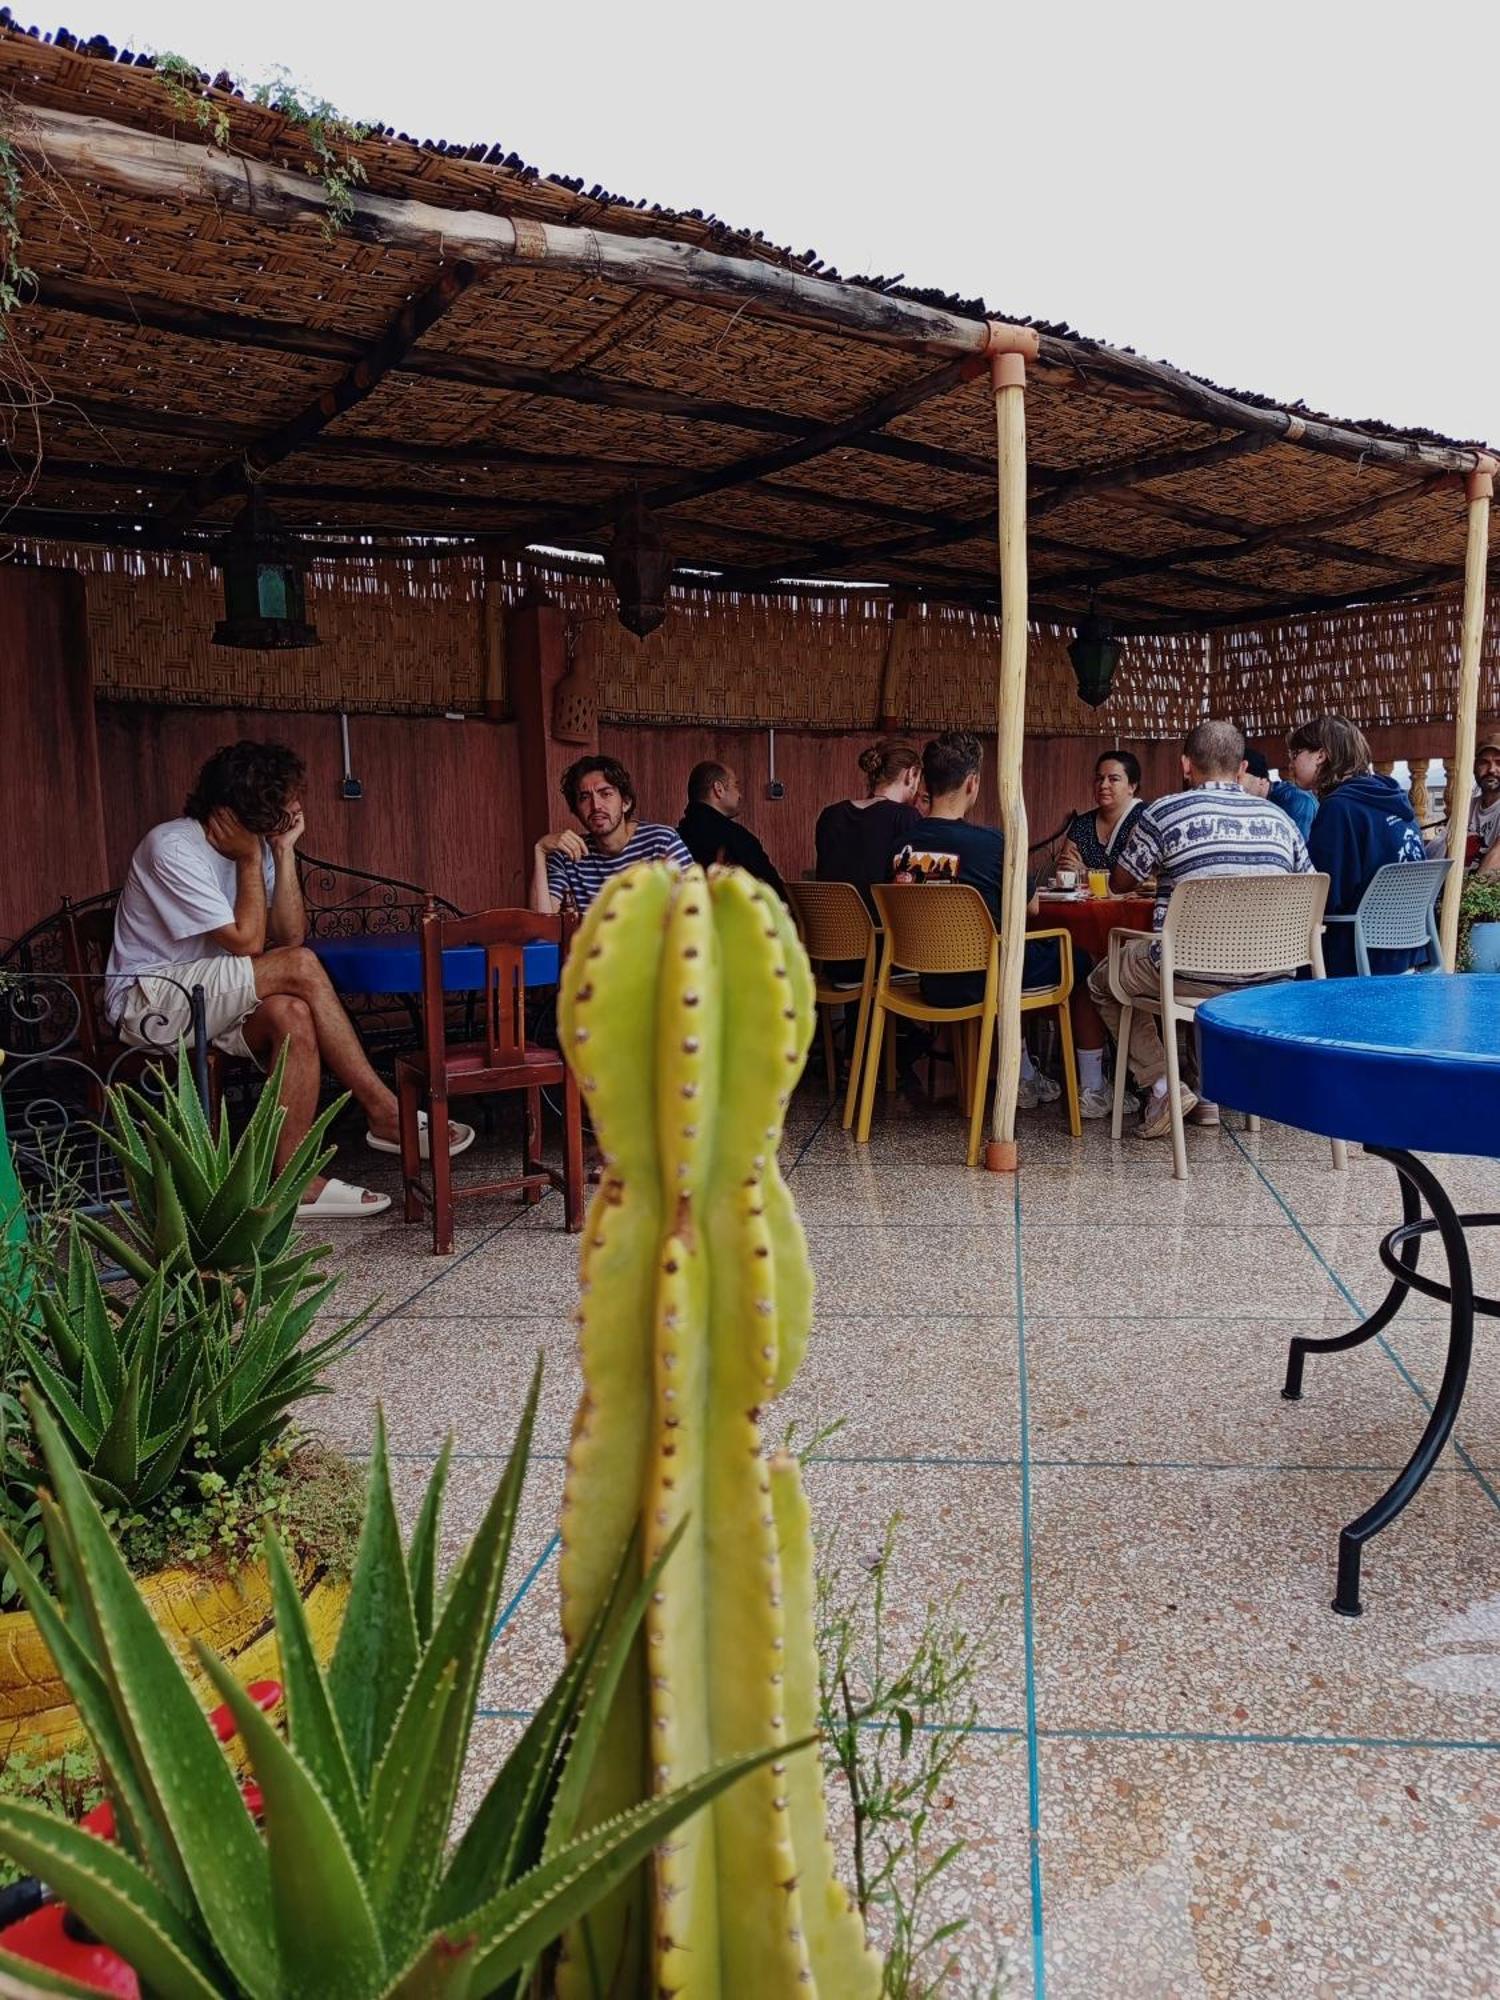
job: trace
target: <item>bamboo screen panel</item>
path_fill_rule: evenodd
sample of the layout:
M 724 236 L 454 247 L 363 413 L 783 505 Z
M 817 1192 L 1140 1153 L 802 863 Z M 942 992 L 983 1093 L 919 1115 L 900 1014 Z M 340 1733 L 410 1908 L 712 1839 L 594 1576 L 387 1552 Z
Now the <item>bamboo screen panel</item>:
M 1325 712 L 1347 715 L 1365 728 L 1451 719 L 1455 711 L 1462 603 L 1455 596 L 1435 601 L 1347 610 L 1215 632 L 1210 638 L 1214 711 L 1232 716 L 1253 736 L 1278 736 L 1308 717 Z M 1500 603 L 1491 602 L 1482 654 L 1479 704 L 1482 715 L 1500 712 Z
M 323 643 L 313 649 L 263 652 L 217 647 L 211 639 L 223 606 L 218 569 L 205 556 L 81 547 L 35 549 L 39 560 L 65 563 L 84 571 L 92 667 L 98 698 L 182 705 L 247 706 L 291 710 L 408 713 L 475 712 L 485 696 L 486 660 L 483 569 L 478 559 L 314 562 L 308 569 L 307 609 Z
M 908 729 L 991 728 L 997 712 L 999 620 L 991 614 L 912 604 L 901 635 L 889 593 L 727 595 L 721 591 L 673 589 L 667 621 L 642 642 L 620 625 L 608 582 L 556 571 L 545 577 L 546 588 L 567 610 L 576 664 L 595 675 L 600 717 L 619 722 L 773 726 L 836 730 L 873 728 L 884 712 Z M 1136 739 L 1177 738 L 1207 711 L 1207 663 L 1202 637 L 1174 635 L 1125 641 L 1111 701 L 1097 713 L 1080 704 L 1067 654 L 1072 628 L 1031 627 L 1026 726 L 1036 733 L 1088 736 L 1116 734 Z

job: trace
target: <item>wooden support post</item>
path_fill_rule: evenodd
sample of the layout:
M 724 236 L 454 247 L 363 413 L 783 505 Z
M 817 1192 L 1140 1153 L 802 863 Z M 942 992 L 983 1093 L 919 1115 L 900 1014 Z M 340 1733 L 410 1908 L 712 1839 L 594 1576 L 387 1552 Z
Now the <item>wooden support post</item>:
M 1430 808 L 1428 781 L 1428 756 L 1424 753 L 1412 756 L 1409 760 L 1410 778 L 1410 804 L 1419 826 L 1426 822 Z
M 895 733 L 903 727 L 906 682 L 905 663 L 911 629 L 911 599 L 908 593 L 896 592 L 893 598 L 881 673 L 877 727 L 882 734 Z
M 1025 348 L 1008 337 L 1003 348 L 992 354 L 991 371 L 997 428 L 1001 622 L 997 757 L 997 780 L 1005 849 L 1002 887 L 999 1016 L 997 1027 L 998 1067 L 992 1136 L 984 1163 L 991 1172 L 1015 1172 L 1018 1162 L 1015 1127 L 1020 1071 L 1022 1028 L 1020 1002 L 1026 933 L 1028 831 L 1022 781 L 1028 635 L 1027 492 L 1025 413 Z
M 1467 477 L 1467 536 L 1454 761 L 1445 804 L 1448 812 L 1447 853 L 1457 860 L 1445 886 L 1441 910 L 1440 933 L 1444 966 L 1450 973 L 1455 969 L 1459 915 L 1469 811 L 1469 798 L 1476 746 L 1478 701 L 1485 612 L 1489 517 L 1497 461 L 1488 459 Z

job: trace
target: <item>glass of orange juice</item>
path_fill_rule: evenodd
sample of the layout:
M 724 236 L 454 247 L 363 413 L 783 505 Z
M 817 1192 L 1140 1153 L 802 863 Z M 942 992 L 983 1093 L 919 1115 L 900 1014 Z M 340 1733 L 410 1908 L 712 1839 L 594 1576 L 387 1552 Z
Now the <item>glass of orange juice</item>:
M 1096 899 L 1106 899 L 1109 893 L 1109 880 L 1107 871 L 1100 869 L 1088 870 L 1088 884 L 1091 896 Z

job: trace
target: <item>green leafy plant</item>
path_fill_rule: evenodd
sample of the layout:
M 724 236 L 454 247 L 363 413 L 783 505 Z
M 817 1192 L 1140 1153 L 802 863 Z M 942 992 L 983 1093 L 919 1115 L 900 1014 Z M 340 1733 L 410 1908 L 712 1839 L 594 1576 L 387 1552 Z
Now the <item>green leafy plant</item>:
M 273 110 L 302 132 L 312 156 L 306 163 L 306 171 L 322 180 L 327 205 L 323 223 L 324 236 L 331 242 L 354 215 L 353 187 L 368 177 L 356 150 L 371 129 L 347 118 L 326 99 L 309 95 L 283 68 L 275 68 L 269 78 L 250 88 L 232 78 L 230 85 L 246 94 L 257 107 Z M 225 93 L 211 94 L 208 81 L 188 59 L 169 52 L 156 58 L 156 73 L 178 116 L 189 120 L 221 149 L 228 149 L 232 125 Z
M 314 1283 L 313 1267 L 327 1248 L 293 1248 L 297 1206 L 309 1181 L 334 1156 L 324 1137 L 347 1099 L 342 1096 L 321 1113 L 278 1175 L 274 1155 L 285 1117 L 279 1099 L 286 1057 L 284 1048 L 237 1142 L 232 1145 L 227 1114 L 222 1108 L 215 1131 L 199 1101 L 186 1048 L 179 1046 L 177 1079 L 157 1104 L 133 1086 L 116 1085 L 107 1093 L 111 1127 L 102 1135 L 119 1162 L 129 1197 L 129 1207 L 116 1206 L 117 1229 L 84 1214 L 78 1226 L 137 1282 L 148 1286 L 157 1273 L 197 1272 L 207 1288 L 241 1296 L 258 1279 L 263 1300 Z
M 318 1375 L 323 1365 L 345 1347 L 364 1315 L 309 1343 L 318 1314 L 337 1286 L 331 1278 L 307 1293 L 272 1288 L 257 1268 L 239 1298 L 219 1286 L 208 1292 L 194 1271 L 156 1270 L 124 1306 L 105 1292 L 82 1229 L 75 1224 L 61 1283 L 35 1289 L 42 1337 L 18 1330 L 17 1349 L 96 1495 L 105 1506 L 134 1512 L 148 1507 L 172 1485 L 190 1452 L 199 1469 L 225 1483 L 236 1481 L 286 1429 L 294 1405 L 326 1390 Z
M 350 1576 L 364 1513 L 365 1474 L 338 1451 L 315 1439 L 274 1442 L 240 1477 L 229 1481 L 213 1471 L 189 1470 L 182 1485 L 145 1514 L 106 1515 L 133 1574 L 141 1575 L 172 1565 L 205 1571 L 235 1571 L 259 1558 L 267 1532 L 276 1531 L 296 1559 L 341 1579 Z
M 0 1765 L 0 1799 L 15 1798 L 40 1804 L 69 1821 L 76 1821 L 100 1802 L 105 1792 L 103 1776 L 92 1750 L 83 1745 L 49 1756 L 44 1739 L 33 1737 L 23 1744 L 12 1743 Z M 6 1887 L 25 1871 L 0 1859 L 0 1887 Z
M 32 1415 L 54 1495 L 43 1502 L 60 1601 L 54 1602 L 16 1551 L 27 1600 L 90 1733 L 121 1831 L 111 1846 L 33 1802 L 0 1799 L 0 1851 L 45 1880 L 94 1933 L 131 1964 L 152 2000 L 366 2000 L 468 2000 L 521 1994 L 554 1938 L 636 1870 L 656 1845 L 737 1779 L 787 1747 L 737 1757 L 581 1833 L 580 1802 L 633 1637 L 676 1542 L 640 1578 L 634 1539 L 618 1554 L 600 1611 L 454 1847 L 447 1844 L 479 1686 L 513 1537 L 540 1388 L 539 1364 L 505 1474 L 472 1541 L 439 1592 L 437 1557 L 447 1452 L 438 1459 L 407 1548 L 398 1531 L 383 1426 L 378 1427 L 368 1508 L 344 1625 L 329 1669 L 318 1665 L 289 1563 L 277 1537 L 267 1543 L 287 1714 L 284 1738 L 210 1649 L 199 1645 L 203 1667 L 232 1714 L 263 1801 L 263 1829 L 251 1822 L 232 1771 L 171 1648 L 156 1627 L 51 1416 L 33 1399 Z M 0 1953 L 0 1962 L 40 1984 L 36 1970 Z
M 1457 969 L 1462 972 L 1473 971 L 1470 931 L 1475 923 L 1500 922 L 1500 873 L 1472 874 L 1464 884 L 1461 895 L 1456 960 Z
M 8 137 L 0 133 L 0 340 L 5 340 L 5 319 L 35 291 L 35 273 L 21 262 L 21 235 L 20 212 L 23 190 L 23 177 L 20 159 L 14 144 Z
M 965 1849 L 964 1840 L 946 1836 L 942 1822 L 957 1765 L 980 1717 L 973 1686 L 994 1649 L 991 1635 L 971 1636 L 960 1619 L 958 1593 L 927 1605 L 921 1626 L 911 1646 L 892 1647 L 888 1609 L 901 1519 L 898 1513 L 888 1522 L 879 1553 L 866 1567 L 865 1601 L 840 1595 L 828 1571 L 819 1575 L 818 1635 L 820 1714 L 824 1764 L 846 1793 L 856 1895 L 860 1910 L 887 1941 L 883 1991 L 887 2000 L 929 2000 L 952 1991 L 960 1970 L 954 1949 L 969 1920 L 935 1913 L 942 1880 Z

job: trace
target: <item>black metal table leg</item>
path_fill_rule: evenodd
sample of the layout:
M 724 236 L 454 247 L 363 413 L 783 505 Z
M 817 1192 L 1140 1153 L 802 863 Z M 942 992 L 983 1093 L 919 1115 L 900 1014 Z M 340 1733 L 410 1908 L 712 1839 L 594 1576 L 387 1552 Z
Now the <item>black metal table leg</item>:
M 1334 1611 L 1346 1616 L 1360 1616 L 1360 1568 L 1364 1545 L 1393 1521 L 1421 1488 L 1451 1434 L 1463 1396 L 1471 1358 L 1475 1304 L 1471 1266 L 1463 1224 L 1491 1219 L 1459 1217 L 1436 1175 L 1412 1154 L 1392 1149 L 1368 1147 L 1394 1166 L 1402 1182 L 1405 1223 L 1386 1238 L 1381 1251 L 1389 1269 L 1397 1268 L 1388 1250 L 1393 1243 L 1399 1248 L 1401 1265 L 1415 1267 L 1420 1235 L 1435 1228 L 1443 1241 L 1449 1279 L 1446 1288 L 1424 1280 L 1420 1288 L 1430 1296 L 1445 1297 L 1450 1306 L 1450 1337 L 1443 1378 L 1423 1433 L 1407 1464 L 1384 1494 L 1340 1533 Z M 1382 1311 L 1386 1324 L 1412 1287 L 1397 1277 Z M 1433 1219 L 1422 1222 L 1417 1197 L 1425 1201 Z
M 1348 1351 L 1377 1336 L 1392 1321 L 1406 1297 L 1410 1285 L 1400 1276 L 1395 1276 L 1384 1301 L 1373 1313 L 1347 1333 L 1325 1339 L 1294 1337 L 1290 1343 L 1282 1398 L 1295 1401 L 1301 1398 L 1304 1363 L 1308 1353 L 1328 1353 Z M 1420 1250 L 1419 1234 L 1415 1228 L 1422 1216 L 1421 1203 L 1415 1184 L 1409 1181 L 1401 1169 L 1398 1155 L 1384 1154 L 1397 1168 L 1403 1206 L 1403 1231 L 1413 1232 L 1400 1243 L 1401 1264 L 1415 1274 Z

